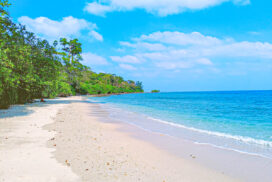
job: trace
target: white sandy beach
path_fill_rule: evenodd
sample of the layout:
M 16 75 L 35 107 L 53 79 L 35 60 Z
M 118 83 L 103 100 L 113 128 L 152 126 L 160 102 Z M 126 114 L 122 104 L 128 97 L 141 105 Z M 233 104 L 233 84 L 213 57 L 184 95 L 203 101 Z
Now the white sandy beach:
M 58 182 L 81 181 L 88 182 L 92 181 L 96 182 L 101 181 L 118 181 L 171 182 L 208 182 L 241 181 L 227 174 L 221 170 L 214 169 L 197 162 L 193 155 L 188 158 L 184 158 L 162 149 L 142 139 L 138 139 L 127 132 L 120 131 L 124 126 L 120 123 L 109 123 L 101 122 L 98 118 L 108 114 L 103 112 L 97 113 L 96 104 L 84 102 L 81 97 L 70 97 L 70 98 L 51 100 L 46 103 L 38 103 L 25 106 L 17 106 L 5 111 L 1 111 L 0 126 L 0 181 L 3 182 L 44 182 Z M 138 131 L 132 127 L 131 132 Z M 197 157 L 202 156 L 195 151 Z
M 48 182 L 61 181 L 66 182 L 79 181 L 79 177 L 73 173 L 71 169 L 57 162 L 54 158 L 52 152 L 55 150 L 46 146 L 47 141 L 55 135 L 55 132 L 50 132 L 43 129 L 44 125 L 54 122 L 53 118 L 55 117 L 59 109 L 63 108 L 64 104 L 51 104 L 40 108 L 40 104 L 33 104 L 33 107 L 25 106 L 16 106 L 6 111 L 1 111 L 1 115 L 5 117 L 0 119 L 0 135 L 1 139 L 0 148 L 0 182 L 20 182 L 24 181 L 31 182 Z M 15 117 L 11 116 L 15 115 Z

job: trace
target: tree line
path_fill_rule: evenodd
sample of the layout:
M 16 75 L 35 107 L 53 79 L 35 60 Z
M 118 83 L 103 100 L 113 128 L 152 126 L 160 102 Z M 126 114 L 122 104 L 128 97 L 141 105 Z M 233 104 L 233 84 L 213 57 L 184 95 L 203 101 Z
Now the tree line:
M 25 26 L 13 22 L 8 13 L 7 9 L 10 5 L 8 0 L 0 0 L 0 87 L 0 108 L 7 108 L 13 104 L 22 104 L 38 98 L 52 98 L 58 96 L 68 96 L 77 94 L 99 94 L 122 93 L 126 93 L 143 92 L 143 87 L 140 81 L 135 82 L 131 80 L 126 81 L 121 77 L 113 74 L 103 73 L 95 73 L 88 67 L 82 64 L 82 49 L 81 44 L 77 39 L 69 40 L 62 38 L 51 45 L 47 40 L 43 40 L 39 38 L 33 33 L 26 30 Z

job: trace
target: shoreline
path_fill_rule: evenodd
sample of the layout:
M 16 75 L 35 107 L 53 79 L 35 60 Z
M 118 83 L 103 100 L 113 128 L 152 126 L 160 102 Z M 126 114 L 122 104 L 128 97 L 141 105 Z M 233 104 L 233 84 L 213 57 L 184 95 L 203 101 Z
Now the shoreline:
M 100 119 L 110 115 L 99 107 L 99 105 L 90 103 L 76 103 L 60 111 L 56 119 L 55 123 L 44 127 L 50 130 L 56 130 L 58 134 L 56 135 L 54 140 L 49 142 L 48 146 L 52 147 L 56 144 L 56 149 L 55 156 L 58 161 L 65 165 L 69 165 L 75 173 L 82 177 L 83 181 L 138 181 L 179 181 L 184 178 L 187 181 L 235 181 L 237 180 L 227 176 L 218 171 L 206 167 L 194 162 L 193 159 L 186 159 L 178 157 L 149 143 L 132 135 L 143 133 L 136 128 L 122 123 L 116 123 L 106 122 Z M 72 114 L 76 111 L 77 115 Z M 77 119 L 77 123 L 73 122 Z M 198 176 L 194 175 L 197 172 Z
M 2 142 L 0 144 L 0 181 L 32 181 L 30 179 L 41 181 L 47 177 L 47 182 L 49 173 L 52 181 L 69 181 L 63 179 L 62 174 L 69 176 L 70 181 L 166 181 L 208 181 L 251 181 L 258 179 L 262 181 L 269 181 L 272 176 L 267 175 L 260 179 L 259 172 L 252 174 L 253 170 L 261 166 L 270 165 L 269 161 L 261 161 L 249 160 L 242 154 L 235 154 L 231 152 L 222 153 L 219 149 L 213 149 L 209 146 L 196 144 L 157 133 L 148 132 L 140 128 L 127 123 L 113 121 L 110 117 L 110 113 L 102 109 L 98 104 L 86 102 L 85 98 L 80 96 L 78 97 L 73 97 L 50 100 L 44 104 L 40 103 L 29 104 L 24 106 L 15 106 L 8 110 L 2 111 L 0 113 L 6 112 L 6 116 L 0 117 L 0 135 Z M 242 168 L 236 173 L 230 169 L 234 163 L 239 164 Z M 17 110 L 19 114 L 14 114 L 14 108 L 22 108 Z M 16 167 L 14 162 L 18 163 L 23 162 L 20 166 Z M 41 157 L 40 152 L 48 157 Z M 34 153 L 33 148 L 37 148 Z M 21 167 L 25 168 L 21 172 Z M 13 176 L 12 180 L 8 177 Z M 227 167 L 225 163 L 229 163 Z M 17 169 L 18 173 L 14 173 Z M 227 162 L 222 162 L 227 159 Z M 51 161 L 49 166 L 48 161 Z
M 42 103 L 47 102 L 43 100 L 50 100 L 61 99 L 65 99 L 73 97 L 86 97 L 84 96 L 93 97 L 106 97 L 116 95 L 134 94 L 148 93 L 150 92 L 127 92 L 123 93 L 118 93 L 102 94 L 89 94 L 83 95 L 79 94 L 73 95 L 59 95 L 53 98 L 48 98 L 44 97 L 31 99 L 24 103 L 16 103 L 6 106 L 8 107 L 0 108 L 0 111 L 4 111 L 9 109 L 15 106 L 30 105 L 28 104 L 38 103 Z M 44 101 L 41 101 L 42 100 Z
M 151 132 L 155 132 L 164 134 L 175 137 L 180 138 L 201 144 L 211 145 L 215 147 L 227 150 L 230 150 L 251 155 L 263 157 L 272 160 L 272 142 L 268 140 L 257 138 L 259 137 L 251 137 L 250 135 L 246 135 L 245 136 L 243 132 L 239 133 L 226 130 L 225 131 L 221 129 L 217 130 L 214 128 L 206 129 L 209 127 L 203 129 L 203 126 L 198 128 L 189 122 L 190 118 L 187 120 L 181 117 L 172 119 L 170 114 L 166 115 L 160 114 L 159 109 L 153 108 L 150 104 L 146 107 L 137 103 L 131 104 L 128 102 L 134 102 L 133 100 L 129 101 L 128 99 L 134 99 L 134 97 L 130 97 L 123 99 L 119 97 L 113 98 L 104 98 L 102 99 L 89 97 L 90 102 L 100 104 L 102 108 L 108 111 L 115 120 L 119 120 L 127 123 L 126 120 L 131 124 L 144 129 Z M 136 95 L 135 100 L 140 99 Z M 172 114 L 175 115 L 174 111 Z
M 182 158 L 191 160 L 192 158 L 200 164 L 211 169 L 224 172 L 226 174 L 244 181 L 251 181 L 253 182 L 258 181 L 261 179 L 268 182 L 271 181 L 272 175 L 270 171 L 272 170 L 272 159 L 265 156 L 258 155 L 227 148 L 222 147 L 206 143 L 195 142 L 185 138 L 166 134 L 164 131 L 171 131 L 174 129 L 172 128 L 165 129 L 165 123 L 155 122 L 150 125 L 149 120 L 144 120 L 139 124 L 139 119 L 137 116 L 135 120 L 137 122 L 132 121 L 137 114 L 138 113 L 134 113 L 132 117 L 125 117 L 125 119 L 116 119 L 112 122 L 112 118 L 105 119 L 105 117 L 101 117 L 100 120 L 111 123 L 121 123 L 124 127 L 119 131 L 125 132 L 137 139 L 150 143 L 158 148 L 170 153 L 174 155 Z M 113 112 L 117 115 L 121 113 L 115 110 L 111 110 L 105 109 L 109 112 Z M 163 131 L 158 130 L 158 128 L 164 128 Z M 105 110 L 104 106 L 100 109 Z M 125 112 L 124 115 L 128 115 Z M 152 129 L 157 128 L 154 130 Z
M 146 92 L 135 92 L 131 93 L 117 93 L 103 94 L 96 94 L 90 95 L 92 94 L 88 94 L 85 96 L 92 97 L 106 97 L 116 95 L 122 95 L 131 94 L 135 94 L 148 93 Z M 84 95 L 80 95 L 83 97 L 84 97 Z

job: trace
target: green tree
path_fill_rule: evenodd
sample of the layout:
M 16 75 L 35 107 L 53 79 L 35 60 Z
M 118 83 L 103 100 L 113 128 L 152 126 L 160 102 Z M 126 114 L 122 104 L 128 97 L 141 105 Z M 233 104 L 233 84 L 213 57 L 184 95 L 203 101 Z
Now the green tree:
M 82 59 L 81 53 L 82 53 L 81 43 L 78 42 L 78 39 L 73 39 L 69 41 L 65 38 L 61 38 L 60 41 L 60 43 L 62 47 L 61 50 L 64 52 L 61 52 L 63 63 L 64 61 L 65 70 L 67 74 L 69 84 L 72 85 L 78 92 L 80 89 L 80 80 L 82 77 L 82 71 L 86 69 L 86 66 L 82 65 L 80 62 Z
M 7 108 L 10 104 L 25 103 L 40 98 L 52 98 L 56 96 L 64 96 L 75 95 L 76 93 L 85 94 L 98 94 L 143 92 L 142 82 L 126 81 L 121 77 L 113 74 L 103 73 L 96 73 L 86 66 L 81 64 L 82 56 L 82 46 L 78 39 L 67 40 L 66 38 L 60 39 L 58 48 L 58 41 L 55 41 L 52 47 L 48 41 L 37 38 L 34 33 L 27 31 L 24 25 L 13 23 L 9 16 L 7 9 L 9 5 L 8 0 L 0 0 L 0 76 L 0 108 Z

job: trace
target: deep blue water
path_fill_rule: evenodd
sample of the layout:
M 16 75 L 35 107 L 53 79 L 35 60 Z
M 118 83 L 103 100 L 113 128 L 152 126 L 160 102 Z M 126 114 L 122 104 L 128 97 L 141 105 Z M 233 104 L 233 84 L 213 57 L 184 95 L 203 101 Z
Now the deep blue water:
M 92 101 L 109 104 L 114 107 L 123 108 L 121 109 L 143 114 L 155 120 L 171 124 L 173 126 L 187 128 L 196 132 L 206 133 L 208 135 L 215 135 L 219 137 L 223 137 L 228 138 L 249 144 L 259 145 L 268 148 L 272 147 L 272 91 L 227 91 L 225 92 L 190 92 L 156 93 L 118 95 L 107 97 L 103 97 L 91 98 Z M 270 148 L 267 152 L 271 152 Z

